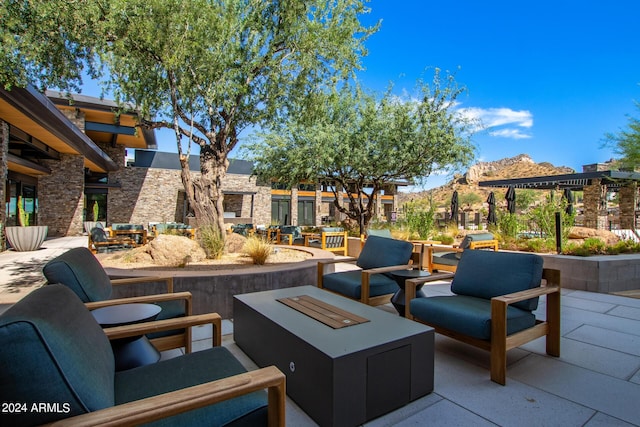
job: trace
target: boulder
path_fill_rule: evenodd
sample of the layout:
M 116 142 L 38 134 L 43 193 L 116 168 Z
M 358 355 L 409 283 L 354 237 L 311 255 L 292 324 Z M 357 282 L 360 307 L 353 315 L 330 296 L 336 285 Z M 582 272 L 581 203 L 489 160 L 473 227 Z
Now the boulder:
M 579 227 L 575 226 L 577 227 L 572 227 L 569 233 L 569 238 L 571 242 L 575 243 L 579 243 L 578 240 L 583 241 L 589 238 L 597 238 L 599 239 L 608 245 L 613 245 L 617 243 L 620 239 L 617 235 L 607 230 L 602 230 L 584 227 Z
M 225 253 L 239 253 L 242 249 L 247 239 L 247 238 L 237 233 L 231 233 L 226 236 L 225 243 Z
M 166 234 L 161 234 L 146 245 L 132 250 L 130 256 L 132 262 L 153 262 L 154 264 L 166 266 L 179 266 L 187 264 L 190 262 L 197 262 L 206 259 L 206 253 L 197 242 L 186 237 Z

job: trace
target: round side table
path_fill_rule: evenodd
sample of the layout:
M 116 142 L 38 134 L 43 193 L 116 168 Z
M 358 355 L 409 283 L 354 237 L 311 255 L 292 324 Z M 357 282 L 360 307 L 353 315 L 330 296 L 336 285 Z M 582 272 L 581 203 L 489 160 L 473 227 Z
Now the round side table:
M 143 335 L 110 341 L 114 354 L 116 372 L 129 369 L 158 362 L 160 358 L 160 354 L 156 348 L 150 343 L 146 336 Z M 139 323 L 154 320 L 161 311 L 161 307 L 154 304 L 122 304 L 95 309 L 91 312 L 96 321 L 103 327 L 113 327 Z

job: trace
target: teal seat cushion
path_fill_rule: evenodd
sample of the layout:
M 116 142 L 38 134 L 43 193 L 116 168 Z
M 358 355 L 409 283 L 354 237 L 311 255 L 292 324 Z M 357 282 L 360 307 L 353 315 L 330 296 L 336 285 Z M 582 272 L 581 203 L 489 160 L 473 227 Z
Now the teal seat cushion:
M 456 294 L 476 297 L 489 300 L 494 297 L 537 287 L 541 285 L 543 266 L 543 259 L 539 255 L 527 253 L 487 251 L 475 250 L 465 250 L 462 254 L 458 267 L 451 286 L 451 291 Z M 524 310 L 532 311 L 536 309 L 538 304 L 538 297 L 512 304 Z
M 483 340 L 491 340 L 491 301 L 486 299 L 457 295 L 455 296 L 439 296 L 413 299 L 410 304 L 410 313 L 418 319 L 432 326 L 439 326 L 472 337 Z M 507 311 L 507 336 L 535 325 L 535 316 L 529 311 L 523 310 L 509 305 Z
M 413 251 L 413 244 L 406 241 L 399 240 L 376 236 L 369 236 L 366 240 L 361 252 L 356 263 L 359 268 L 366 269 L 408 264 Z
M 84 302 L 92 302 L 106 300 L 110 299 L 112 294 L 112 286 L 109 278 L 99 262 L 87 247 L 79 247 L 71 249 L 48 262 L 43 268 L 43 273 L 49 284 L 63 284 L 67 286 Z
M 207 382 L 216 380 L 246 372 L 244 368 L 225 347 L 216 347 L 211 349 L 188 354 L 175 359 L 170 359 L 154 364 L 115 373 L 115 388 L 116 404 L 121 404 Z M 267 394 L 263 390 L 158 421 L 147 425 L 156 426 L 216 426 L 239 425 L 267 425 Z
M 433 263 L 438 264 L 452 266 L 457 266 L 459 259 L 458 257 L 459 253 L 457 252 L 437 252 L 433 251 Z
M 362 286 L 361 285 L 362 272 L 359 270 L 354 270 L 350 271 L 327 274 L 323 278 L 323 287 L 330 290 L 351 298 L 360 299 Z M 393 279 L 383 274 L 375 274 L 370 276 L 370 296 L 373 297 L 393 293 L 398 290 L 398 285 Z
M 114 391 L 114 373 L 115 367 L 112 349 L 108 340 L 100 327 L 83 304 L 71 290 L 61 285 L 52 285 L 37 289 L 25 297 L 0 316 L 0 402 L 25 402 L 29 408 L 35 403 L 59 404 L 61 411 L 33 412 L 18 414 L 2 414 L 2 418 L 8 417 L 0 424 L 9 426 L 36 425 L 112 406 L 115 400 Z

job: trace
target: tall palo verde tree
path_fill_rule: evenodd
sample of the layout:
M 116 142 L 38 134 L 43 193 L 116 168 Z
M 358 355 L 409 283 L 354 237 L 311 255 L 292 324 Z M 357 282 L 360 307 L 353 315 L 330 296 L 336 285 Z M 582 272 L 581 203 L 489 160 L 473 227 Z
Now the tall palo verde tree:
M 254 162 L 256 173 L 264 179 L 274 179 L 293 186 L 302 181 L 327 181 L 333 183 L 334 203 L 337 210 L 358 223 L 361 233 L 375 214 L 375 199 L 386 186 L 397 181 L 415 182 L 423 180 L 434 171 L 468 165 L 473 158 L 474 148 L 471 142 L 474 124 L 455 109 L 455 100 L 463 91 L 450 73 L 443 78 L 436 68 L 432 82 L 420 82 L 418 86 L 419 95 L 410 99 L 401 99 L 389 91 L 380 97 L 367 93 L 357 86 L 346 84 L 333 91 L 316 93 L 310 98 L 306 109 L 265 132 L 248 145 L 246 157 Z
M 269 1 L 247 0 L 129 0 L 43 1 L 35 0 L 28 2 L 7 1 L 0 6 L 2 41 L 8 43 L 1 48 L 0 64 L 6 67 L 0 73 L 4 85 L 38 83 L 41 87 L 52 86 L 73 89 L 78 87 L 83 67 L 93 76 L 100 76 L 107 90 L 120 102 L 135 104 L 147 119 L 140 124 L 152 129 L 167 128 L 174 130 L 182 171 L 181 175 L 188 199 L 200 224 L 211 224 L 223 230 L 223 204 L 222 183 L 229 163 L 228 156 L 238 143 L 241 130 L 253 126 L 262 127 L 284 115 L 294 113 L 304 108 L 308 94 L 318 92 L 323 85 L 348 76 L 360 66 L 360 59 L 366 52 L 362 43 L 378 27 L 364 27 L 358 19 L 369 10 L 364 6 L 368 0 L 279 0 Z M 199 148 L 200 174 L 196 177 L 189 171 L 189 158 L 193 144 Z

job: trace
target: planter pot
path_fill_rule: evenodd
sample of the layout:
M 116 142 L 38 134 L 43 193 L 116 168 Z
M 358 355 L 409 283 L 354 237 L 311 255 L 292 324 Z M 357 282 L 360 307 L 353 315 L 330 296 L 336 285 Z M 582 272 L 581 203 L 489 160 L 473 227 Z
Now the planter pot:
M 100 221 L 84 221 L 84 227 L 85 231 L 87 234 L 91 234 L 91 230 L 96 227 L 104 228 L 104 224 Z
M 39 249 L 47 236 L 48 230 L 48 226 L 38 226 L 16 227 L 12 226 L 5 229 L 7 239 L 12 248 L 16 251 L 33 251 Z

